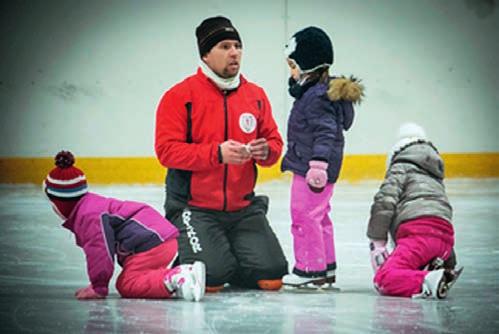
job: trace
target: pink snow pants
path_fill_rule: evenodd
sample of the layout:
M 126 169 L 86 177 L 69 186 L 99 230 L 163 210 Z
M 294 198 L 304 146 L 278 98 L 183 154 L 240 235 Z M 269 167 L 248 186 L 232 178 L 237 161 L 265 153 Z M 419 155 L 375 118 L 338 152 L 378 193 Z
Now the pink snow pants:
M 178 248 L 176 238 L 165 242 L 147 251 L 132 255 L 126 258 L 122 271 L 117 279 L 116 287 L 121 296 L 125 298 L 169 298 L 172 294 L 165 288 L 164 279 L 177 253 Z
M 399 226 L 396 237 L 396 247 L 385 262 L 379 269 L 375 275 L 374 279 L 374 283 L 380 293 L 384 295 L 408 297 L 421 292 L 424 278 L 428 271 L 420 269 L 437 257 L 441 257 L 445 260 L 449 258 L 454 244 L 454 235 L 452 225 L 440 218 L 426 217 L 403 223 Z
M 291 230 L 293 237 L 294 245 L 295 265 L 294 272 L 298 274 L 323 275 L 327 269 L 334 269 L 336 265 L 333 224 L 329 217 L 330 207 L 330 201 L 333 195 L 334 185 L 328 183 L 322 192 L 318 193 L 311 191 L 304 177 L 294 174 L 291 187 L 291 201 L 290 206 L 292 223 Z

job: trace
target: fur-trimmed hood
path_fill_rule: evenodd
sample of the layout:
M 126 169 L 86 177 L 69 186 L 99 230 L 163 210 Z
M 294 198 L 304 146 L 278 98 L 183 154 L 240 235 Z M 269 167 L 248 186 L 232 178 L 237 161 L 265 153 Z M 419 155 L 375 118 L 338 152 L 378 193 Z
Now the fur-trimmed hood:
M 364 96 L 364 87 L 357 78 L 351 76 L 347 78 L 343 76 L 342 77 L 332 78 L 329 82 L 327 93 L 328 96 L 331 101 L 335 101 L 344 100 L 349 101 L 353 103 L 359 104 L 362 100 Z

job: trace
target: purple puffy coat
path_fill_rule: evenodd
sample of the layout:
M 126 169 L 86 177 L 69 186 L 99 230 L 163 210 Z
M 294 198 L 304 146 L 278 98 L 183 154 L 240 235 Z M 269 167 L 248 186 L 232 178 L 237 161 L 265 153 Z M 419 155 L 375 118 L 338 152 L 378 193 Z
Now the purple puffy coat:
M 344 138 L 343 131 L 349 129 L 353 123 L 354 115 L 353 103 L 360 102 L 363 92 L 363 86 L 353 78 L 348 79 L 343 77 L 337 78 L 332 77 L 328 83 L 318 83 L 308 89 L 299 99 L 295 100 L 288 119 L 287 142 L 287 151 L 282 161 L 281 171 L 290 171 L 301 176 L 305 176 L 309 168 L 309 160 L 320 160 L 328 162 L 328 183 L 335 183 L 337 179 L 342 165 L 344 145 Z

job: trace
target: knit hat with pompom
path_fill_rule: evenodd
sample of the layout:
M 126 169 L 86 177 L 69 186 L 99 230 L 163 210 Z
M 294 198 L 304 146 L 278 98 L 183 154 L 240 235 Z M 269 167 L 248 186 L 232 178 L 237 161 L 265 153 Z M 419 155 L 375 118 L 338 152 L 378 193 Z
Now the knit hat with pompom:
M 397 142 L 393 146 L 388 153 L 386 163 L 387 169 L 391 162 L 396 155 L 409 145 L 416 142 L 420 142 L 427 141 L 427 137 L 424 128 L 417 124 L 412 122 L 408 122 L 402 124 L 399 128 L 397 134 Z
M 65 218 L 67 218 L 80 198 L 88 192 L 88 188 L 86 178 L 83 172 L 74 166 L 75 159 L 72 153 L 68 151 L 60 151 L 55 157 L 55 163 L 56 167 L 51 170 L 45 179 L 43 184 L 45 192 L 49 199 L 55 206 L 59 212 Z

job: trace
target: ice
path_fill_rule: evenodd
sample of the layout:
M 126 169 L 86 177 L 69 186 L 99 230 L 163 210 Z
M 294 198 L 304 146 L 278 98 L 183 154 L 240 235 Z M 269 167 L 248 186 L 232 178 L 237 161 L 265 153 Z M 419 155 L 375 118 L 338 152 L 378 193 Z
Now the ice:
M 1 333 L 22 332 L 49 333 L 282 333 L 485 333 L 499 332 L 499 212 L 499 180 L 450 180 L 445 183 L 455 213 L 456 247 L 458 259 L 465 270 L 445 301 L 416 300 L 379 296 L 372 288 L 372 271 L 369 264 L 368 245 L 365 233 L 371 200 L 380 182 L 375 181 L 352 184 L 337 183 L 332 202 L 332 217 L 334 222 L 338 263 L 336 291 L 298 292 L 267 292 L 230 288 L 221 293 L 209 294 L 199 303 L 176 300 L 144 300 L 120 299 L 114 287 L 114 280 L 120 269 L 117 265 L 110 296 L 104 301 L 77 301 L 73 295 L 75 290 L 88 284 L 83 253 L 74 243 L 74 236 L 63 228 L 38 186 L 24 185 L 0 185 L 0 323 Z M 271 196 L 269 218 L 292 267 L 293 256 L 289 217 L 289 179 L 260 184 L 257 191 Z M 104 195 L 147 202 L 162 212 L 163 187 L 159 185 L 121 185 L 117 186 L 93 186 L 91 190 Z

